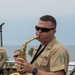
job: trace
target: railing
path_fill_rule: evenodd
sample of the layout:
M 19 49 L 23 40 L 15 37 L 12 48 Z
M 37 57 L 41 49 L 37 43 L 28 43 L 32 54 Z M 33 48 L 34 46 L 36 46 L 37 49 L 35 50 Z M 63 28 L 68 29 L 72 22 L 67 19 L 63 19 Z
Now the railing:
M 75 75 L 74 73 L 75 71 L 75 62 L 70 62 L 68 67 L 68 71 L 67 75 Z
M 75 75 L 74 73 L 75 71 L 75 62 L 70 62 L 68 67 L 68 71 L 67 75 Z M 5 67 L 7 68 L 7 65 L 9 67 L 13 66 L 9 64 L 12 63 L 13 63 L 14 65 L 15 61 L 6 61 Z

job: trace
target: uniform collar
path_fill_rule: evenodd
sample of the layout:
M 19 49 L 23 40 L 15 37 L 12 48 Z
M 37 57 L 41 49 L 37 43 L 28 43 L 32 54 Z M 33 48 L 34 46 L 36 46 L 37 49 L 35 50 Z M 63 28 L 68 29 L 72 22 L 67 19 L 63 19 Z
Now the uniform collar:
M 56 37 L 54 36 L 52 40 L 47 44 L 46 49 L 49 50 L 50 50 L 52 46 L 55 42 L 56 41 Z
M 55 44 L 56 39 L 55 35 L 52 40 L 48 43 L 45 49 L 48 50 L 50 50 L 53 44 L 54 42 Z M 34 49 L 37 50 L 39 48 L 37 47 Z

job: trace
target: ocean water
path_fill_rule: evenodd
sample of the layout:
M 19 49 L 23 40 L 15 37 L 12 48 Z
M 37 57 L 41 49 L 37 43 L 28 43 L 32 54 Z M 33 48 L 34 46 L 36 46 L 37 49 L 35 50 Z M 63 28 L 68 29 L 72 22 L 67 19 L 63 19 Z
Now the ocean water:
M 17 49 L 22 49 L 22 46 L 4 46 L 5 49 L 9 58 L 7 59 L 11 60 L 15 60 L 13 59 L 14 51 Z M 70 61 L 75 61 L 75 46 L 65 46 L 67 49 L 69 53 L 70 57 Z M 31 48 L 35 48 L 37 46 L 27 46 L 26 53 L 27 54 L 26 57 L 30 62 L 31 60 L 31 58 L 28 54 L 28 50 Z

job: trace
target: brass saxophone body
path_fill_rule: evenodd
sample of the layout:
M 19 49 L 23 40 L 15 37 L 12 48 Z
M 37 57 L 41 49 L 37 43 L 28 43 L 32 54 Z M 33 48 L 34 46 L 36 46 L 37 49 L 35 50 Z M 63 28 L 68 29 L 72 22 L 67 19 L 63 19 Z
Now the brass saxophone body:
M 26 50 L 27 44 L 33 40 L 38 38 L 38 36 L 36 36 L 32 38 L 28 40 L 27 40 L 24 42 L 22 50 L 20 52 L 20 57 L 24 59 L 25 61 L 26 59 Z M 25 75 L 23 72 L 19 71 L 17 71 L 21 69 L 19 67 L 18 70 L 16 71 L 20 72 L 18 74 L 14 73 L 11 75 L 16 75 L 14 74 L 19 75 Z
M 27 44 L 33 40 L 38 38 L 38 36 L 35 36 L 35 37 L 25 41 L 23 47 L 21 51 L 20 57 L 26 60 L 26 50 Z

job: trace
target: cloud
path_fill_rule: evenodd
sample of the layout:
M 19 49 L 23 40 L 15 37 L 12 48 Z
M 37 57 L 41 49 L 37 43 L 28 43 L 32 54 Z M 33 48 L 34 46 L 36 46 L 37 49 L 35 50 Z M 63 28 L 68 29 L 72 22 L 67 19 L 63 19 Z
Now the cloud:
M 13 18 L 11 17 L 16 18 L 25 18 L 29 17 L 40 16 L 44 14 L 48 14 L 61 15 L 66 15 L 64 16 L 69 15 L 75 14 L 75 10 L 73 10 L 75 5 L 75 3 L 74 5 L 75 1 L 73 0 L 71 0 L 67 1 L 69 0 L 64 1 L 66 0 L 60 1 L 62 0 L 58 1 L 60 0 L 46 0 L 48 1 L 44 0 L 36 0 L 38 1 L 32 0 L 5 0 L 7 1 L 2 0 L 1 2 L 0 0 L 0 13 L 2 16 L 3 17 L 8 17 L 6 18 L 10 17 Z

